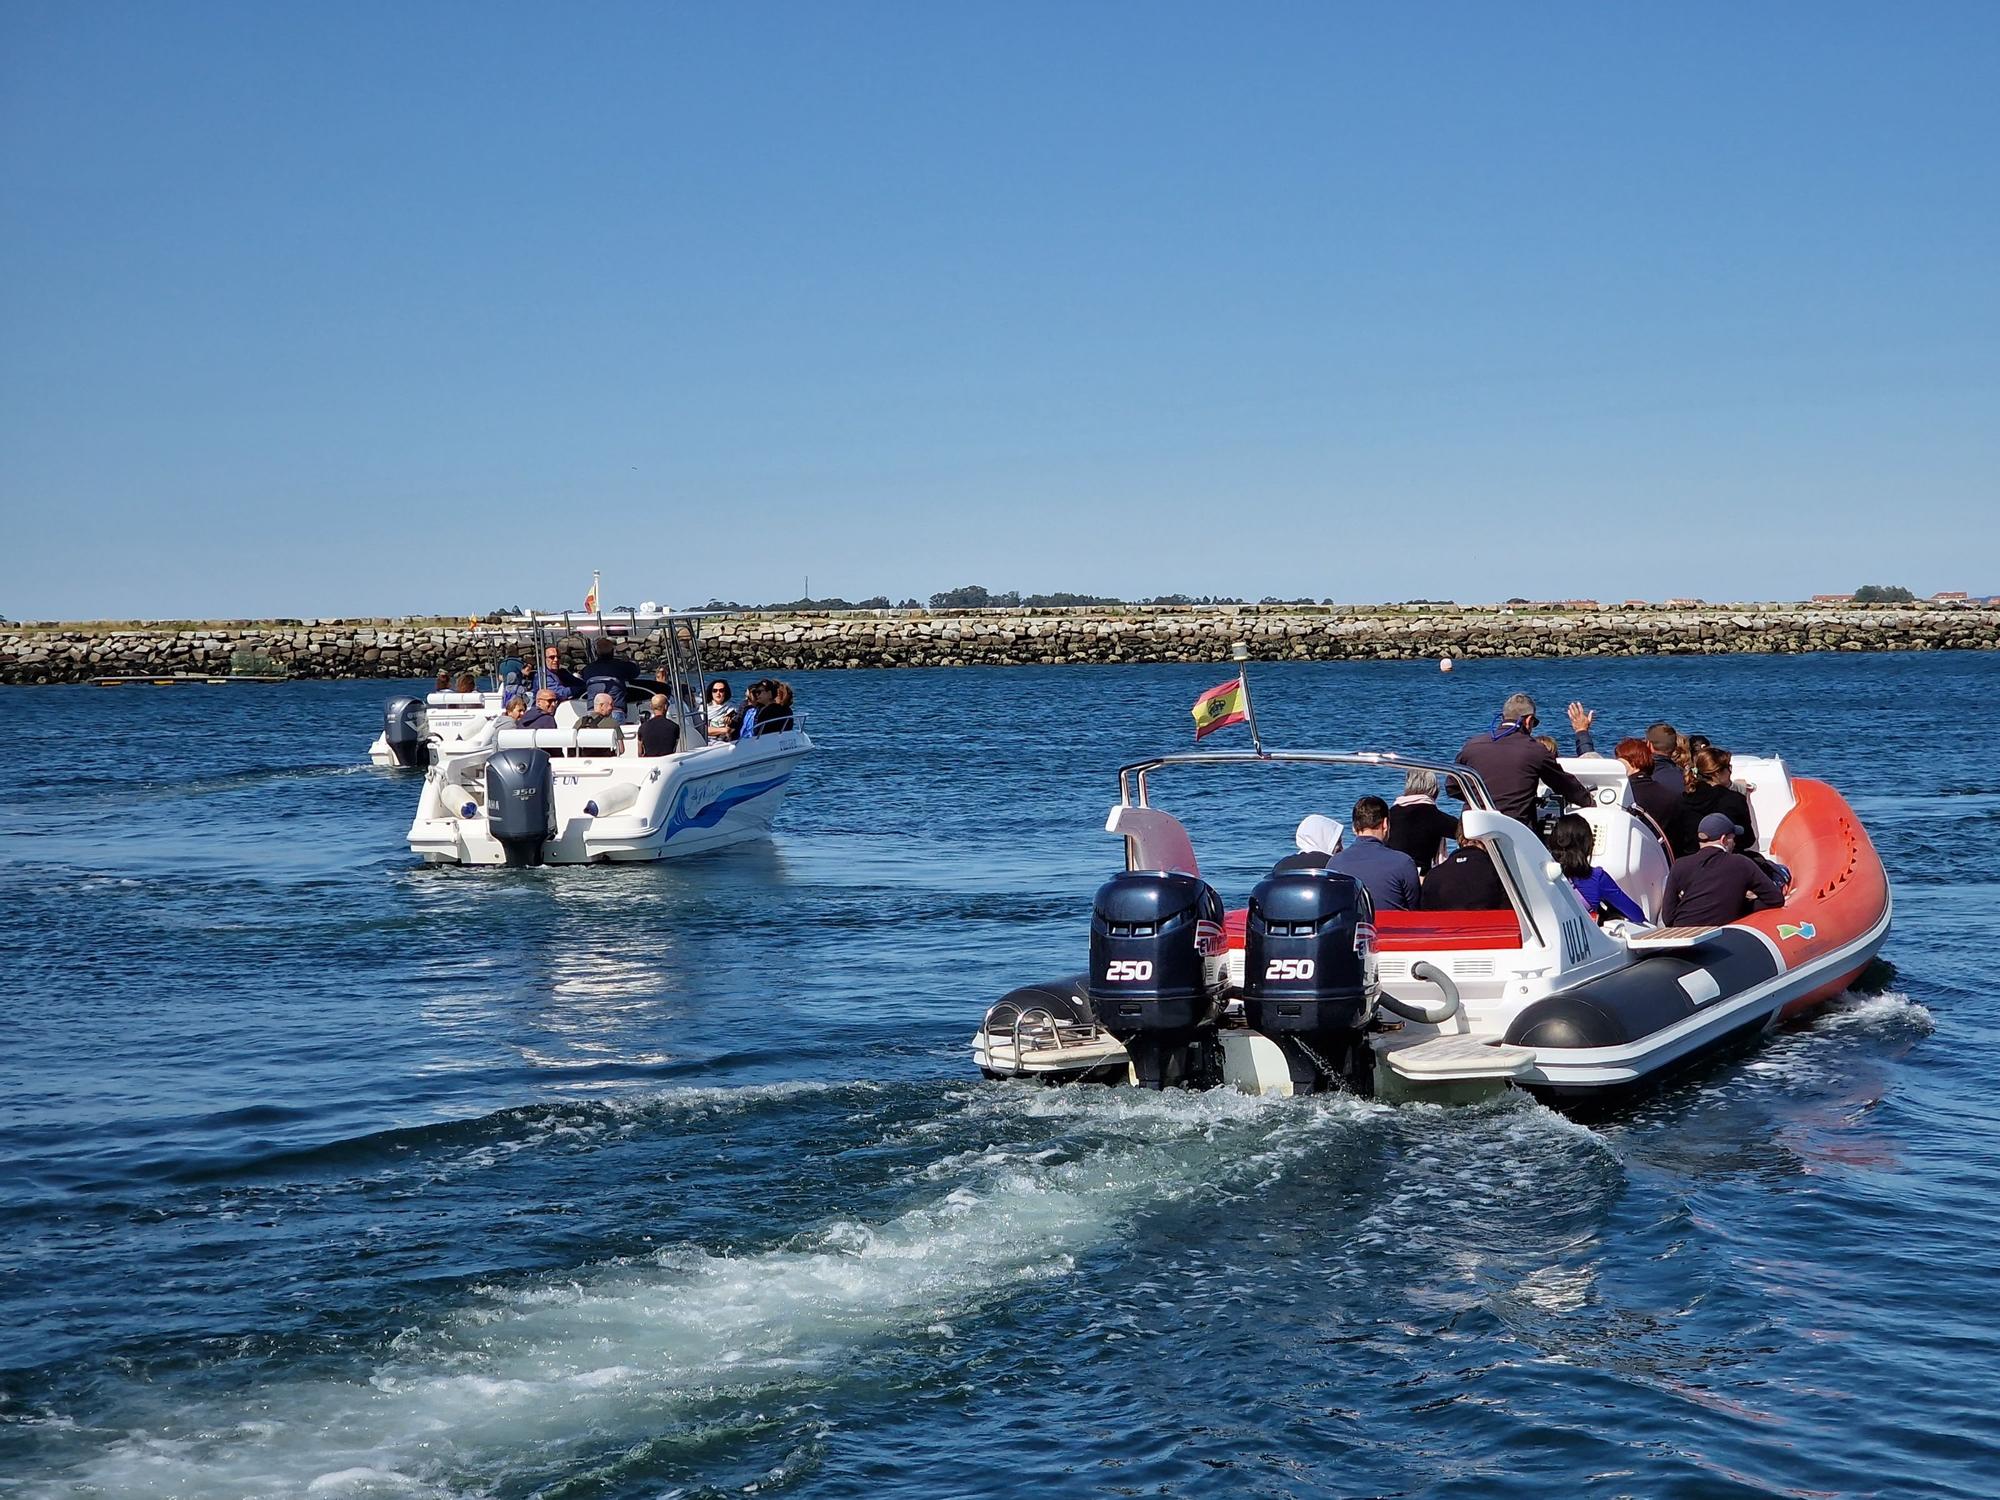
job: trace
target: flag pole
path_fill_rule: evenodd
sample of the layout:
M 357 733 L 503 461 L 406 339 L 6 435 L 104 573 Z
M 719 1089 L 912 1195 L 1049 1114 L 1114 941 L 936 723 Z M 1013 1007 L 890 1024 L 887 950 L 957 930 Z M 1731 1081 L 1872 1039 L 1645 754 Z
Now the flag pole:
M 1249 657 L 1247 643 L 1240 640 L 1231 643 L 1231 656 L 1238 666 L 1237 676 L 1247 722 L 1252 736 L 1255 753 L 1261 757 L 1266 754 L 1262 742 L 1247 681 L 1247 664 Z

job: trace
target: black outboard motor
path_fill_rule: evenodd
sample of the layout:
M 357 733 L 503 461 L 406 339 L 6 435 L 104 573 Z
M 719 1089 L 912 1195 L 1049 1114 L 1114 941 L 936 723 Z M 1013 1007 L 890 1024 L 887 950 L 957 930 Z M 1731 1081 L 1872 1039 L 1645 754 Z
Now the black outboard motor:
M 1219 1077 L 1215 1026 L 1223 1008 L 1226 954 L 1221 901 L 1213 889 L 1197 877 L 1183 873 L 1126 872 L 1105 883 L 1096 894 L 1092 918 L 1089 991 L 1099 1022 L 1125 1045 L 1140 1086 L 1155 1089 L 1171 1084 L 1207 1087 Z
M 384 712 L 384 738 L 388 749 L 399 766 L 416 767 L 424 763 L 426 753 L 427 715 L 425 702 L 420 698 L 398 697 L 388 703 Z
M 494 752 L 486 762 L 486 810 L 489 830 L 505 850 L 507 866 L 542 865 L 544 841 L 554 832 L 553 777 L 549 753 L 537 748 L 518 748 Z
M 1365 1036 L 1379 994 L 1372 898 L 1352 876 L 1320 870 L 1277 873 L 1261 882 L 1252 893 L 1247 914 L 1244 980 L 1244 1019 L 1250 1027 L 1277 1042 L 1286 1055 L 1295 1093 L 1312 1093 L 1345 1083 L 1365 1090 L 1373 1069 Z

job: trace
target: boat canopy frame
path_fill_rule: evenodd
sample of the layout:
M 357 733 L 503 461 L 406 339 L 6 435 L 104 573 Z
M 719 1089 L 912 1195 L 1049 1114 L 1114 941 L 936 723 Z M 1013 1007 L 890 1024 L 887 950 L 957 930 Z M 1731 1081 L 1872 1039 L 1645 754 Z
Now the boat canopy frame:
M 676 711 L 699 713 L 704 705 L 704 673 L 701 657 L 700 628 L 704 620 L 735 617 L 739 611 L 642 609 L 628 608 L 614 610 L 531 612 L 509 618 L 499 627 L 528 625 L 534 634 L 534 659 L 528 666 L 529 679 L 539 666 L 543 650 L 551 641 L 570 636 L 616 638 L 635 642 L 664 637 L 665 680 L 674 698 Z
M 1376 751 L 1192 751 L 1154 757 L 1122 766 L 1118 771 L 1121 805 L 1150 808 L 1148 779 L 1153 772 L 1169 766 L 1208 766 L 1286 763 L 1390 768 L 1400 770 L 1427 770 L 1438 774 L 1442 783 L 1447 777 L 1461 788 L 1462 798 L 1469 806 L 1492 810 L 1495 806 L 1481 776 L 1463 765 L 1423 757 Z

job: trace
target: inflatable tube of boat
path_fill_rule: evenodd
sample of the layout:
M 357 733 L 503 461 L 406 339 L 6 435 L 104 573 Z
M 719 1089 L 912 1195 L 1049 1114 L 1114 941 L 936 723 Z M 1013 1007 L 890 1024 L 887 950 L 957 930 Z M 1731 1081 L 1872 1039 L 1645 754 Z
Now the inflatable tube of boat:
M 1823 782 L 1794 779 L 1794 805 L 1769 841 L 1773 857 L 1790 867 L 1793 879 L 1783 908 L 1748 914 L 1688 947 L 1646 956 L 1624 970 L 1584 983 L 1524 1008 L 1507 1030 L 1505 1042 L 1546 1050 L 1623 1048 L 1661 1034 L 1703 1012 L 1720 1012 L 1761 987 L 1773 997 L 1745 1008 L 1731 1032 L 1757 1029 L 1798 1014 L 1838 994 L 1865 968 L 1885 937 L 1892 906 L 1886 876 L 1869 838 L 1845 800 Z

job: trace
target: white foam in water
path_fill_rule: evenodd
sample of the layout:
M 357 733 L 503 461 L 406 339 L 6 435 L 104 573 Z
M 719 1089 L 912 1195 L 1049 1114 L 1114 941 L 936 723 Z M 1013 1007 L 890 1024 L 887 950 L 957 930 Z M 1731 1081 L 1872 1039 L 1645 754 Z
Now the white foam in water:
M 919 1202 L 877 1224 L 850 1219 L 821 1225 L 788 1245 L 742 1256 L 672 1248 L 646 1260 L 589 1267 L 567 1282 L 480 1288 L 480 1300 L 437 1326 L 403 1335 L 390 1361 L 355 1378 L 267 1386 L 227 1404 L 175 1405 L 119 1423 L 127 1434 L 37 1494 L 320 1495 L 347 1500 L 482 1493 L 505 1472 L 560 1470 L 578 1442 L 626 1443 L 673 1429 L 703 1401 L 835 1376 L 856 1351 L 895 1333 L 935 1333 L 1011 1287 L 1042 1297 L 1081 1252 L 1110 1240 L 1135 1212 L 1227 1179 L 1237 1189 L 1286 1165 L 1378 1108 L 1349 1101 L 1264 1101 L 1227 1091 L 1161 1096 L 1132 1091 L 981 1089 L 968 1100 L 959 1128 L 1056 1119 L 1071 1159 L 1051 1163 L 1046 1149 L 963 1151 L 951 1171 L 913 1170 Z

